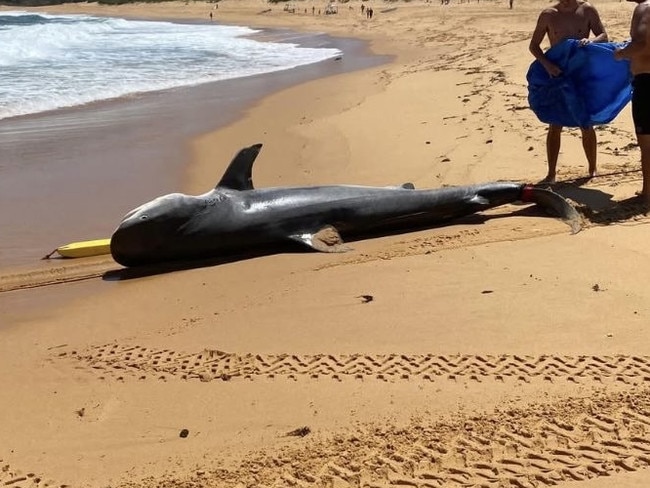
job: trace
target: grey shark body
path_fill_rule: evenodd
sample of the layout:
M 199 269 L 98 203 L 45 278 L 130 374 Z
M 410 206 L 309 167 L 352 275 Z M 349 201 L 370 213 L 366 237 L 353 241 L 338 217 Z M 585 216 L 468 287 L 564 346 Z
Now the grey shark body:
M 126 215 L 111 238 L 111 252 L 114 259 L 123 266 L 135 266 L 173 261 L 213 258 L 250 251 L 293 241 L 323 252 L 342 252 L 348 249 L 344 244 L 341 235 L 351 235 L 415 225 L 433 225 L 501 205 L 518 201 L 538 203 L 569 223 L 574 233 L 580 229 L 580 216 L 562 197 L 548 190 L 516 183 L 498 182 L 467 186 L 416 190 L 409 183 L 398 187 L 334 186 L 286 187 L 255 189 L 252 183 L 252 166 L 261 148 L 261 143 L 241 150 L 232 161 L 218 185 L 203 195 L 193 196 L 176 193 L 160 197 L 133 210 Z

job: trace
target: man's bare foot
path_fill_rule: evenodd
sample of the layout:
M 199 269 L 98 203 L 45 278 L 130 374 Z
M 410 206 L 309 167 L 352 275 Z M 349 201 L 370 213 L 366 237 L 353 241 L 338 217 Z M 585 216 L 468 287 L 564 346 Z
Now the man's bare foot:
M 556 180 L 555 175 L 547 175 L 546 177 L 537 183 L 538 184 L 552 184 L 556 183 Z
M 646 210 L 650 210 L 650 193 L 642 190 L 640 191 L 635 192 L 635 195 L 639 200 Z
M 593 165 L 589 164 L 589 168 L 588 169 L 589 173 L 589 177 L 592 178 L 596 176 L 597 176 L 597 167 L 595 163 Z

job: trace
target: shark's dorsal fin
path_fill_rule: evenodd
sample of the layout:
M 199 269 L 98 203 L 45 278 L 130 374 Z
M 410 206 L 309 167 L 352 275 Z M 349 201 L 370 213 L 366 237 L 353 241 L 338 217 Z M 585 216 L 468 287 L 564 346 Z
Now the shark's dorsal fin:
M 256 144 L 251 146 L 241 149 L 233 159 L 229 165 L 217 186 L 218 187 L 224 187 L 235 190 L 253 190 L 252 173 L 252 167 L 254 162 L 262 147 L 262 144 Z
M 315 232 L 309 232 L 309 231 L 289 236 L 290 239 L 299 242 L 308 246 L 315 250 L 322 252 L 335 253 L 345 252 L 351 249 L 347 246 L 346 246 L 337 229 L 333 226 L 327 225 Z

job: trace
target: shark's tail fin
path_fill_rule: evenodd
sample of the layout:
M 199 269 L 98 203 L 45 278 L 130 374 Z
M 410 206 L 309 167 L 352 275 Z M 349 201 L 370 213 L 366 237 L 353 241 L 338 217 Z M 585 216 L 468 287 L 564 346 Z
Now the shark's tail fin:
M 582 230 L 583 223 L 580 215 L 576 209 L 565 199 L 560 195 L 549 189 L 545 189 L 529 185 L 526 185 L 522 192 L 522 201 L 529 202 L 533 202 L 541 206 L 547 211 L 560 218 L 571 227 L 572 235 Z

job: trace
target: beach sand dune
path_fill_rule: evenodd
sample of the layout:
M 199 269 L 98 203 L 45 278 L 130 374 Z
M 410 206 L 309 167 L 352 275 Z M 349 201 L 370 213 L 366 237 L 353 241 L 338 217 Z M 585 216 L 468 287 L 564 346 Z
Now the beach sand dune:
M 220 487 L 224 486 L 443 487 L 647 486 L 650 469 L 650 346 L 643 339 L 650 317 L 650 293 L 647 288 L 649 219 L 632 197 L 640 185 L 639 159 L 628 106 L 612 124 L 598 128 L 600 176 L 588 181 L 578 132 L 565 132 L 556 190 L 571 200 L 584 216 L 585 230 L 573 236 L 566 225 L 531 206 L 509 205 L 441 227 L 351 242 L 352 252 L 333 255 L 291 252 L 146 275 L 125 271 L 108 258 L 47 262 L 44 267 L 3 270 L 0 281 L 2 320 L 0 348 L 0 483 L 13 487 Z M 500 180 L 536 182 L 545 174 L 544 127 L 528 109 L 525 73 L 531 61 L 527 40 L 544 1 L 516 1 L 512 11 L 500 0 L 474 3 L 364 2 L 376 10 L 372 21 L 360 13 L 361 2 L 341 3 L 336 15 L 311 15 L 326 4 L 299 1 L 293 14 L 258 0 L 223 0 L 217 8 L 202 2 L 103 6 L 85 3 L 35 9 L 41 11 L 207 21 L 210 10 L 217 21 L 362 38 L 391 61 L 369 69 L 332 75 L 275 92 L 251 105 L 239 120 L 189 141 L 189 162 L 181 190 L 197 194 L 214 186 L 236 150 L 257 142 L 265 144 L 252 174 L 256 186 L 326 184 L 394 185 L 409 181 L 422 188 Z M 631 6 L 606 0 L 596 4 L 614 41 L 626 38 Z

